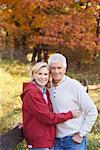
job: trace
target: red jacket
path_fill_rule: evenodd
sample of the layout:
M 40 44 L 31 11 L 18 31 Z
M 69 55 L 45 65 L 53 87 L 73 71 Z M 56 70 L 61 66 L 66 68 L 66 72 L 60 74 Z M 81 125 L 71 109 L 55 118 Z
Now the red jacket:
M 60 123 L 72 118 L 73 116 L 71 112 L 58 114 L 57 113 L 53 113 L 52 105 L 50 99 L 48 89 L 46 92 L 48 100 L 48 104 L 46 103 L 44 98 L 43 97 L 42 93 L 37 87 L 34 83 L 24 83 L 23 88 L 23 92 L 21 96 L 21 97 L 23 101 L 22 105 L 23 121 L 23 127 L 24 135 L 28 145 L 32 145 L 32 148 L 48 148 L 53 146 L 54 145 L 55 135 L 55 124 Z

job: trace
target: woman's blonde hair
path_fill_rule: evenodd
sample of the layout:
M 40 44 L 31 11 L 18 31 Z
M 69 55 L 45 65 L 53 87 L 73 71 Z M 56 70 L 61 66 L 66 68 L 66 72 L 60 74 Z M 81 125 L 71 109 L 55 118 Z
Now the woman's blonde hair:
M 31 81 L 34 81 L 34 74 L 38 72 L 40 69 L 44 67 L 48 69 L 49 71 L 49 65 L 45 62 L 40 62 L 36 63 L 33 67 L 31 71 Z

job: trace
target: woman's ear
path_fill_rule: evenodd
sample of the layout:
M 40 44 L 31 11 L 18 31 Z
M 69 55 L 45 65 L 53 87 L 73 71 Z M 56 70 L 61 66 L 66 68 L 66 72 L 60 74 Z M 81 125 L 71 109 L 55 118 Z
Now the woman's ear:
M 32 78 L 31 76 L 33 82 L 34 80 L 35 82 L 35 73 L 32 72 L 31 74 Z
M 36 74 L 32 75 L 34 81 L 35 79 L 35 75 Z

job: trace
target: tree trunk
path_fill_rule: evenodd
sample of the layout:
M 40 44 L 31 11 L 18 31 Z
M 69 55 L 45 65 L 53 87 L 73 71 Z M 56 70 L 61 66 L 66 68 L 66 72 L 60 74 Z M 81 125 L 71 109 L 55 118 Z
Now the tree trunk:
M 25 45 L 23 45 L 26 44 L 22 41 L 24 41 L 23 37 L 22 39 L 19 39 L 19 37 L 14 37 L 14 58 L 17 59 L 21 60 L 23 62 L 27 62 L 25 51 L 24 52 Z M 23 43 L 23 44 L 22 44 L 22 43 Z

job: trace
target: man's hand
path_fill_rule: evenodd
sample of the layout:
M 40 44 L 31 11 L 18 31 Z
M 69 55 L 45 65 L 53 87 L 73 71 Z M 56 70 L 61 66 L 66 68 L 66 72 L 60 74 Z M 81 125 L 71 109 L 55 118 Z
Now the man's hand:
M 73 141 L 80 144 L 81 142 L 82 144 L 83 139 L 84 138 L 80 136 L 79 133 L 75 133 L 77 134 L 74 134 L 72 140 L 73 138 Z

